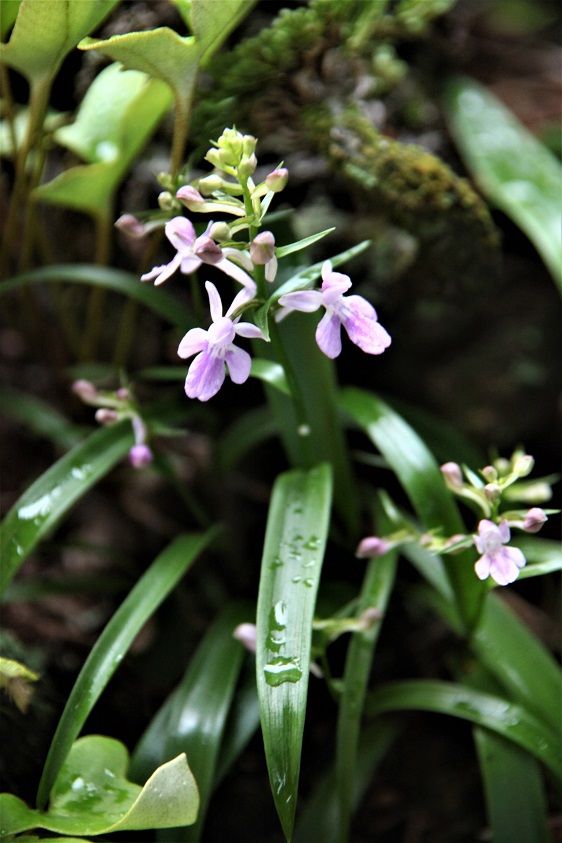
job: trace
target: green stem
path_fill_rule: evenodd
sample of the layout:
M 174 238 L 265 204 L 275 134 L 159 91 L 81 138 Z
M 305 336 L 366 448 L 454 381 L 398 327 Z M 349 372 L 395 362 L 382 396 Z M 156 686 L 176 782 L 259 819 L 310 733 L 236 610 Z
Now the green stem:
M 17 155 L 17 137 L 15 127 L 15 117 L 13 105 L 13 101 L 8 71 L 6 65 L 0 63 L 0 81 L 3 99 L 4 110 L 12 147 L 12 157 L 15 162 Z
M 182 163 L 190 126 L 190 121 L 192 97 L 192 90 L 189 97 L 185 99 L 180 96 L 176 96 L 175 101 L 175 111 L 174 126 L 172 143 L 170 169 L 173 176 L 177 175 Z
M 104 305 L 106 296 L 106 290 L 99 287 L 93 287 L 90 292 L 88 300 L 86 322 L 84 337 L 80 352 L 80 357 L 83 362 L 95 356 L 102 325 Z M 107 265 L 109 261 L 111 248 L 112 220 L 112 214 L 109 209 L 95 217 L 96 231 L 96 239 L 95 262 L 101 265 Z

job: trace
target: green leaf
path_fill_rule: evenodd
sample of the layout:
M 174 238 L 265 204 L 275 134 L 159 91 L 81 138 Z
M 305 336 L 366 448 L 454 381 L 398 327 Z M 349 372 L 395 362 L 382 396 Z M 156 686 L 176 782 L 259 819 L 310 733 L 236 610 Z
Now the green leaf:
M 122 422 L 114 426 L 98 430 L 55 463 L 29 487 L 13 506 L 0 525 L 0 546 L 3 552 L 3 562 L 0 572 L 0 593 L 1 595 L 23 562 L 43 537 L 54 527 L 77 500 L 82 496 L 120 460 L 124 457 L 133 443 L 130 422 Z
M 82 103 L 74 124 L 58 131 L 55 137 L 90 162 L 86 165 L 74 167 L 61 173 L 51 181 L 36 188 L 32 195 L 38 200 L 59 204 L 92 214 L 106 216 L 110 213 L 114 194 L 132 163 L 170 106 L 170 94 L 166 86 L 157 80 L 151 80 L 144 74 L 134 71 L 122 71 L 121 66 L 114 63 L 100 72 L 90 87 Z
M 557 284 L 561 286 L 562 247 L 560 241 L 561 208 L 559 187 L 562 180 L 562 167 L 553 154 L 537 140 L 493 94 L 474 80 L 466 77 L 456 77 L 449 81 L 446 91 L 445 106 L 450 126 L 460 151 L 481 190 L 494 204 L 508 215 L 529 237 L 539 252 Z
M 220 4 L 212 0 L 192 0 L 190 20 L 192 30 L 197 40 L 198 47 L 204 60 L 208 58 L 218 49 L 228 36 L 255 5 L 256 0 L 221 0 Z
M 484 728 L 475 727 L 473 733 L 484 784 L 488 817 L 494 842 L 523 840 L 527 843 L 547 843 L 550 839 L 546 821 L 547 809 L 540 770 L 536 760 L 524 750 L 500 736 Z
M 136 778 L 146 775 L 153 765 L 174 756 L 181 751 L 186 753 L 199 788 L 201 804 L 196 826 L 185 832 L 173 831 L 161 838 L 176 843 L 198 839 L 212 789 L 216 765 L 226 720 L 244 656 L 243 646 L 231 636 L 234 628 L 248 617 L 248 608 L 238 606 L 231 606 L 223 611 L 207 633 L 192 659 L 180 684 L 157 714 L 140 741 L 135 751 L 132 772 Z
M 562 749 L 559 727 L 552 729 L 544 724 L 525 708 L 496 696 L 478 691 L 456 683 L 433 680 L 412 680 L 391 683 L 369 695 L 366 711 L 371 715 L 400 710 L 423 710 L 445 714 L 467 720 L 487 728 L 506 738 L 529 752 L 545 764 L 558 778 L 562 778 Z
M 143 283 L 134 275 L 112 268 L 86 264 L 64 264 L 40 268 L 11 278 L 0 285 L 0 296 L 29 285 L 43 282 L 58 283 L 71 283 L 97 286 L 123 294 L 140 302 L 173 325 L 185 330 L 194 325 L 192 318 L 183 306 L 165 291 Z
M 357 607 L 357 615 L 369 609 L 377 611 L 379 618 L 369 629 L 353 633 L 347 655 L 339 704 L 336 749 L 336 770 L 339 836 L 343 840 L 348 839 L 355 785 L 354 781 L 363 708 L 374 652 L 381 628 L 382 622 L 394 583 L 396 571 L 396 553 L 392 552 L 380 558 L 374 558 L 369 561 Z M 378 518 L 379 527 L 384 533 L 388 519 Z
M 67 54 L 77 45 L 78 41 L 98 26 L 116 4 L 118 0 L 44 0 L 22 0 L 11 37 L 7 45 L 0 45 L 0 59 L 23 74 L 34 83 L 53 77 Z
M 423 442 L 406 422 L 387 405 L 375 396 L 359 389 L 349 388 L 341 392 L 340 405 L 364 431 L 378 448 L 394 471 L 409 497 L 418 516 L 426 528 L 442 528 L 447 535 L 465 531 L 452 496 L 446 488 L 437 463 Z M 472 557 L 469 552 L 442 560 L 454 591 L 461 616 L 468 628 L 473 626 L 479 614 L 484 593 L 484 586 L 474 576 Z
M 261 569 L 257 613 L 257 640 L 256 661 L 257 683 L 265 751 L 272 793 L 286 838 L 291 839 L 296 806 L 302 742 L 307 698 L 312 622 L 328 528 L 332 489 L 331 472 L 326 464 L 307 471 L 291 471 L 280 476 L 274 485 L 268 518 Z
M 4 41 L 5 38 L 15 21 L 18 13 L 21 0 L 4 0 L 0 5 L 0 41 Z
M 259 727 L 260 723 L 260 714 L 256 686 L 255 659 L 248 657 L 239 685 L 235 693 L 224 730 L 224 734 L 217 763 L 214 785 L 217 788 Z
M 285 372 L 281 364 L 273 361 L 260 358 L 256 358 L 252 360 L 250 375 L 272 386 L 285 395 L 289 395 L 290 393 L 286 379 Z
M 139 580 L 106 626 L 90 653 L 73 687 L 61 717 L 51 744 L 39 786 L 37 800 L 40 809 L 44 806 L 72 744 L 78 735 L 86 719 L 138 633 L 144 624 L 174 587 L 202 551 L 214 538 L 216 531 L 211 530 L 203 534 L 182 535 L 170 544 L 157 558 Z
M 177 102 L 183 102 L 186 107 L 191 100 L 197 71 L 200 49 L 193 36 L 182 37 L 168 27 L 159 27 L 148 31 L 134 32 L 122 35 L 116 35 L 104 40 L 85 39 L 78 45 L 81 50 L 98 50 L 114 60 L 135 71 L 140 71 L 165 83 L 171 90 Z
M 65 417 L 46 402 L 32 395 L 5 387 L 0 387 L 0 404 L 4 415 L 29 428 L 29 430 L 38 436 L 45 437 L 65 449 L 77 444 L 84 438 L 84 434 Z
M 46 812 L 30 809 L 20 800 L 9 794 L 0 795 L 1 835 L 11 834 L 36 828 L 62 833 L 96 835 L 117 831 L 162 828 L 193 823 L 197 815 L 199 800 L 196 784 L 184 754 L 159 767 L 142 788 L 126 779 L 129 758 L 125 745 L 114 739 L 96 735 L 82 738 L 73 744 L 53 786 L 49 808 Z
M 217 444 L 217 461 L 222 472 L 229 472 L 250 451 L 262 442 L 279 434 L 278 425 L 272 417 L 269 407 L 261 406 L 248 411 L 239 417 L 226 431 L 222 432 Z
M 276 248 L 275 251 L 277 258 L 282 258 L 292 253 L 300 251 L 317 242 L 335 230 L 335 226 L 315 234 L 281 247 Z

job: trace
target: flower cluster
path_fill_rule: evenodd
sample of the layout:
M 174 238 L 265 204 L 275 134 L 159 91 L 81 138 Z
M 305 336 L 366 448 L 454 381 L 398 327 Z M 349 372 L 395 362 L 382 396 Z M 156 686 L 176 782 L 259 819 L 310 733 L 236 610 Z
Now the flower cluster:
M 95 418 L 98 423 L 108 427 L 124 419 L 130 419 L 134 438 L 134 443 L 129 452 L 129 461 L 133 468 L 137 469 L 144 468 L 153 461 L 153 453 L 148 444 L 148 433 L 146 425 L 140 414 L 130 388 L 122 387 L 114 391 L 100 391 L 89 380 L 79 379 L 72 384 L 72 391 L 86 404 L 97 407 Z
M 412 524 L 401 524 L 400 529 L 384 537 L 367 536 L 359 544 L 356 551 L 357 558 L 376 558 L 407 542 L 417 542 L 433 552 L 444 554 L 455 553 L 474 546 L 480 555 L 474 566 L 477 577 L 482 580 L 490 577 L 499 585 L 507 585 L 515 580 L 526 563 L 525 556 L 519 548 L 506 546 L 510 541 L 512 528 L 536 534 L 555 510 L 544 510 L 536 505 L 526 509 L 500 511 L 502 500 L 517 500 L 529 503 L 539 503 L 548 500 L 552 493 L 546 479 L 529 482 L 522 481 L 533 469 L 534 459 L 521 451 L 516 451 L 509 460 L 500 458 L 476 473 L 453 462 L 442 464 L 441 471 L 447 487 L 484 516 L 478 521 L 476 534 L 457 534 L 444 538 L 435 531 L 421 534 Z
M 213 267 L 231 278 L 242 286 L 224 315 L 220 295 L 214 283 L 206 282 L 212 323 L 208 330 L 197 328 L 190 330 L 179 343 L 178 354 L 183 359 L 196 355 L 188 370 L 185 388 L 188 397 L 206 401 L 215 395 L 223 384 L 227 370 L 233 383 L 244 383 L 250 375 L 251 360 L 248 353 L 234 344 L 235 336 L 266 340 L 264 333 L 255 324 L 240 321 L 241 312 L 264 304 L 270 296 L 270 286 L 277 277 L 279 252 L 272 231 L 260 229 L 274 195 L 287 185 L 288 171 L 281 165 L 266 174 L 262 181 L 253 181 L 258 164 L 255 153 L 256 139 L 232 129 L 226 129 L 204 158 L 215 167 L 214 172 L 169 194 L 167 204 L 172 208 L 177 201 L 194 213 L 225 214 L 234 218 L 232 222 L 209 222 L 204 232 L 198 236 L 191 221 L 182 216 L 175 216 L 165 224 L 165 235 L 177 252 L 168 263 L 158 266 L 141 276 L 141 280 L 162 284 L 178 270 L 184 274 L 191 274 L 205 265 Z M 351 341 L 367 354 L 380 354 L 389 346 L 391 337 L 378 322 L 376 312 L 370 303 L 359 295 L 344 295 L 352 286 L 348 276 L 333 271 L 331 262 L 325 261 L 322 270 L 322 284 L 319 290 L 297 289 L 278 296 L 269 310 L 278 322 L 293 311 L 313 312 L 323 307 L 325 312 L 318 325 L 316 339 L 320 350 L 330 358 L 336 358 L 341 352 L 341 326 L 345 329 Z M 292 252 L 305 246 L 297 243 L 289 245 Z M 139 227 L 126 220 L 128 226 L 136 232 Z

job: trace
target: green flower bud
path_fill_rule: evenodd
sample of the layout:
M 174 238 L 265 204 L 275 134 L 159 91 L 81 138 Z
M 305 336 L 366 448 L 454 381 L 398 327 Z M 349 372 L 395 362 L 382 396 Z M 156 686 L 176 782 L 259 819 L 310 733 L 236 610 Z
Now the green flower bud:
M 200 192 L 204 196 L 211 195 L 214 191 L 219 190 L 223 187 L 223 180 L 216 174 L 211 174 L 201 179 L 200 179 L 197 186 Z

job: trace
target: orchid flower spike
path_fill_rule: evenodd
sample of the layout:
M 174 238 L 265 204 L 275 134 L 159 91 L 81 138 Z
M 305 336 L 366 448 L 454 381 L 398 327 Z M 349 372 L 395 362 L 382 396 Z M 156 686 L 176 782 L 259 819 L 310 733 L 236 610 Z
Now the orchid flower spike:
M 177 354 L 183 359 L 196 355 L 189 368 L 185 384 L 185 391 L 188 397 L 206 401 L 213 397 L 220 389 L 225 379 L 225 365 L 233 382 L 239 384 L 243 383 L 249 378 L 251 363 L 250 354 L 232 343 L 236 336 L 260 339 L 265 339 L 261 330 L 252 323 L 238 321 L 240 317 L 230 318 L 247 299 L 246 290 L 240 290 L 224 316 L 221 298 L 215 285 L 206 281 L 212 323 L 209 329 L 193 328 L 181 340 Z
M 202 263 L 211 264 L 240 283 L 247 291 L 246 300 L 253 297 L 256 289 L 255 282 L 243 269 L 227 259 L 222 250 L 208 234 L 213 223 L 210 223 L 205 232 L 198 237 L 191 222 L 182 216 L 178 216 L 169 221 L 165 227 L 165 232 L 168 239 L 177 250 L 175 257 L 167 264 L 155 267 L 149 272 L 141 275 L 141 281 L 147 281 L 154 280 L 155 286 L 163 283 L 179 268 L 183 274 L 190 274 L 196 271 Z
M 322 268 L 322 290 L 304 290 L 286 294 L 279 298 L 280 309 L 278 318 L 282 318 L 292 311 L 314 312 L 322 305 L 326 311 L 319 323 L 316 332 L 316 340 L 322 352 L 332 359 L 341 353 L 341 326 L 343 325 L 351 341 L 368 354 L 380 354 L 391 344 L 391 338 L 387 332 L 378 322 L 376 311 L 371 304 L 362 297 L 357 295 L 344 296 L 345 292 L 352 286 L 350 278 L 346 275 L 332 271 L 331 261 L 326 261 Z
M 510 530 L 508 522 L 504 520 L 498 525 L 488 519 L 484 519 L 479 522 L 478 529 L 478 535 L 474 535 L 474 542 L 477 549 L 482 555 L 475 564 L 475 571 L 479 579 L 484 580 L 490 575 L 498 585 L 506 585 L 514 581 L 519 573 L 519 569 L 525 566 L 526 561 L 521 549 L 503 546 L 510 541 Z

